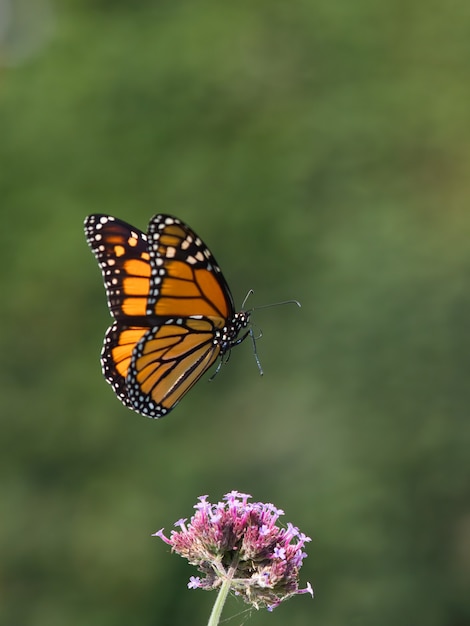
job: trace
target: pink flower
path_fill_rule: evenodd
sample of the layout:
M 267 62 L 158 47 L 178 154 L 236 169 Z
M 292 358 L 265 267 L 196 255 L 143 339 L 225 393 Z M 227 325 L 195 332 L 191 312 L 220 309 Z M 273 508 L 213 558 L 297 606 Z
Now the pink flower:
M 249 501 L 250 495 L 232 491 L 224 496 L 223 501 L 213 505 L 207 501 L 207 496 L 200 496 L 195 507 L 196 511 L 189 522 L 182 518 L 175 524 L 180 530 L 172 530 L 168 539 L 161 529 L 154 534 L 171 546 L 172 550 L 185 558 L 206 577 L 191 577 L 188 587 L 209 590 L 218 588 L 229 579 L 231 591 L 256 608 L 267 607 L 270 611 L 292 595 L 309 593 L 313 596 L 313 591 L 309 582 L 303 590 L 298 587 L 299 570 L 306 555 L 302 548 L 311 540 L 290 523 L 285 528 L 276 524 L 283 511 L 270 504 Z

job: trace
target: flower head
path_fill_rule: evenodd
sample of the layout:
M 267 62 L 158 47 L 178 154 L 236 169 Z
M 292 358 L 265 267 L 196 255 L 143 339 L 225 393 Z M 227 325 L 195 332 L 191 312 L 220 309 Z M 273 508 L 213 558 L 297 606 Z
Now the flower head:
M 298 587 L 299 570 L 306 555 L 302 548 L 311 540 L 290 523 L 285 527 L 277 526 L 278 518 L 285 513 L 273 505 L 256 502 L 248 502 L 250 495 L 232 491 L 224 496 L 223 501 L 216 504 L 209 503 L 206 496 L 200 496 L 195 507 L 196 511 L 189 522 L 182 518 L 175 524 L 180 530 L 172 530 L 169 538 L 160 530 L 154 534 L 171 546 L 172 550 L 185 558 L 206 577 L 191 577 L 188 587 L 210 590 L 220 587 L 223 582 L 230 580 L 230 589 L 256 608 L 267 607 L 270 611 L 284 600 L 296 594 L 309 593 L 313 596 L 313 590 L 309 583 L 304 590 Z

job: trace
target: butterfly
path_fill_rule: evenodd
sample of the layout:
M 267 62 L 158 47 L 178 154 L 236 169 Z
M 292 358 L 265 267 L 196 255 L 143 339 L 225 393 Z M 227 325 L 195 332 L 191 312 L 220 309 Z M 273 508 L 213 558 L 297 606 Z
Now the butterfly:
M 84 228 L 87 242 L 96 258 L 102 273 L 110 312 L 115 321 L 106 332 L 101 355 L 102 372 L 123 404 L 136 412 L 151 418 L 160 418 L 168 414 L 187 392 L 215 362 L 217 358 L 229 354 L 232 347 L 239 344 L 250 334 L 254 340 L 251 329 L 240 335 L 241 331 L 249 326 L 250 311 L 235 312 L 234 301 L 227 283 L 213 255 L 203 242 L 187 224 L 172 215 L 158 214 L 151 219 L 146 234 L 127 223 L 109 215 L 95 214 L 86 218 Z

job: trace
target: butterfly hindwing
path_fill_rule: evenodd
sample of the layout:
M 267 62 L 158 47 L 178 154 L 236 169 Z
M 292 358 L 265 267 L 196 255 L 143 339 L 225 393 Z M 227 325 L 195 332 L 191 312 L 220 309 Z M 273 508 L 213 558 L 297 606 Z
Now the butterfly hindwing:
M 133 351 L 148 329 L 140 326 L 133 327 L 125 326 L 116 321 L 108 329 L 106 333 L 101 354 L 101 363 L 103 375 L 123 404 L 128 407 L 134 409 L 134 405 L 129 395 L 126 381 L 131 363 Z
M 160 326 L 150 329 L 142 338 L 133 351 L 126 381 L 127 392 L 135 410 L 150 417 L 160 417 L 168 413 L 214 362 L 220 353 L 220 347 L 214 340 L 214 326 L 208 318 L 168 320 Z

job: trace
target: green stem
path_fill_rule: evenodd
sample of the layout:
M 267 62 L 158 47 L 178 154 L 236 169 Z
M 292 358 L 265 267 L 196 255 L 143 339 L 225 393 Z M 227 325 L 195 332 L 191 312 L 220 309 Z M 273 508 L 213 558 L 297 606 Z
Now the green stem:
M 209 619 L 207 626 L 218 626 L 220 619 L 222 611 L 224 605 L 231 586 L 231 579 L 227 577 L 224 580 L 220 588 Z
M 219 572 L 223 581 L 211 612 L 207 626 L 218 626 L 224 605 L 231 587 L 233 579 L 237 570 L 239 560 L 240 560 L 238 553 L 233 556 L 233 560 L 227 572 L 225 572 L 223 567 L 218 568 Z

